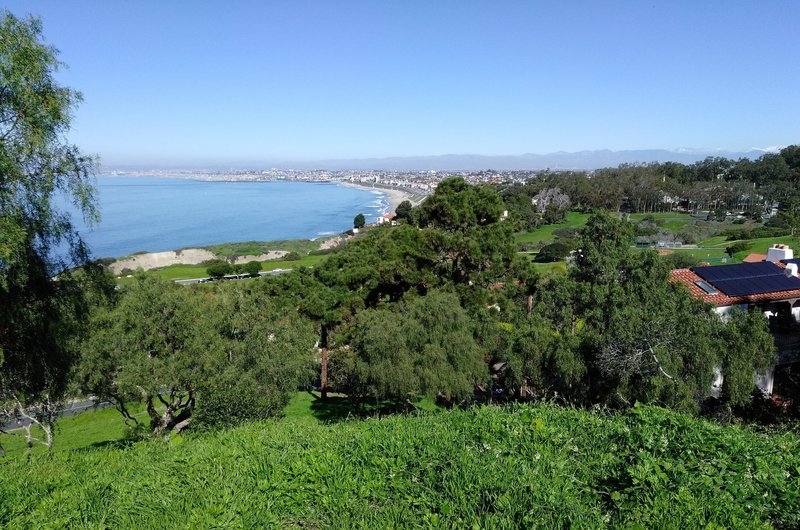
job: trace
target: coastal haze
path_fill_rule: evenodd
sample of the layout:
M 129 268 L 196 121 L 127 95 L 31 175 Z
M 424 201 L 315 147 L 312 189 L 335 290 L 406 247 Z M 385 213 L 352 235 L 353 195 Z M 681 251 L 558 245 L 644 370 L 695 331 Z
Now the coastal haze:
M 204 165 L 203 169 L 193 170 L 200 174 L 204 171 L 222 171 L 226 169 L 243 169 L 257 167 L 286 170 L 322 170 L 343 171 L 350 170 L 369 171 L 373 170 L 396 171 L 476 171 L 492 169 L 505 171 L 524 170 L 591 170 L 623 164 L 645 164 L 655 162 L 674 162 L 689 164 L 703 160 L 708 157 L 723 157 L 736 160 L 742 158 L 755 159 L 768 152 L 777 152 L 782 145 L 765 148 L 754 148 L 746 151 L 710 150 L 688 148 L 679 150 L 657 149 L 628 150 L 616 151 L 606 149 L 571 152 L 563 151 L 545 154 L 526 153 L 519 155 L 449 154 L 429 156 L 399 156 L 395 157 L 317 160 L 268 160 L 256 161 L 230 160 L 223 163 Z M 143 164 L 113 166 L 109 169 L 134 172 L 141 171 L 170 171 L 166 166 L 156 167 Z M 172 167 L 186 170 L 186 164 Z

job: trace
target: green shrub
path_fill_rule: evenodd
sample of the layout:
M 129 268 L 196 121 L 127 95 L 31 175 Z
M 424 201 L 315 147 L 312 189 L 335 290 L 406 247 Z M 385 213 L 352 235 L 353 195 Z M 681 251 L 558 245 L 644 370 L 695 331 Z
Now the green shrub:
M 249 261 L 242 266 L 242 271 L 247 274 L 251 276 L 257 276 L 261 269 L 261 263 L 257 261 Z
M 751 247 L 752 242 L 745 240 L 741 240 L 743 241 L 738 241 L 726 247 L 725 251 L 731 257 L 735 254 L 746 250 Z
M 222 278 L 223 276 L 231 274 L 234 270 L 232 265 L 226 262 L 209 266 L 206 271 L 209 276 L 213 278 Z
M 739 228 L 732 228 L 723 232 L 729 242 L 743 239 L 748 239 L 774 237 L 782 237 L 790 234 L 790 229 L 779 227 L 762 226 L 762 227 L 753 228 L 749 227 Z
M 559 241 L 558 241 L 541 248 L 534 259 L 538 262 L 552 262 L 563 261 L 566 257 L 573 249 L 568 245 Z
M 208 378 L 198 390 L 197 408 L 193 416 L 193 421 L 197 427 L 230 427 L 249 420 L 258 420 L 265 419 L 278 415 L 289 401 L 287 392 L 269 391 L 255 379 L 252 373 L 236 370 L 231 370 L 214 377 Z
M 689 268 L 697 265 L 701 260 L 689 253 L 679 252 L 675 252 L 661 257 L 670 264 L 670 268 L 673 269 Z
M 220 265 L 230 263 L 225 259 L 218 258 L 214 258 L 212 259 L 206 260 L 200 263 L 200 265 L 209 266 L 216 265 Z

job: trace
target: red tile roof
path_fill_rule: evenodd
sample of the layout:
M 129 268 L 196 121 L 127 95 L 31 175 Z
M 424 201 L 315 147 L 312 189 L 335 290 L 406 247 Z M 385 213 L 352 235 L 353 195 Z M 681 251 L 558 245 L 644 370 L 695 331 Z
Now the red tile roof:
M 766 261 L 767 258 L 767 254 L 753 253 L 751 253 L 742 260 L 743 262 L 750 263 Z
M 694 283 L 703 279 L 689 269 L 676 269 L 671 272 L 671 281 L 678 282 L 685 284 L 693 296 L 704 299 L 708 302 L 717 306 L 725 306 L 738 304 L 774 301 L 781 301 L 791 299 L 800 298 L 800 289 L 795 290 L 731 297 L 719 292 L 715 294 L 708 294 Z

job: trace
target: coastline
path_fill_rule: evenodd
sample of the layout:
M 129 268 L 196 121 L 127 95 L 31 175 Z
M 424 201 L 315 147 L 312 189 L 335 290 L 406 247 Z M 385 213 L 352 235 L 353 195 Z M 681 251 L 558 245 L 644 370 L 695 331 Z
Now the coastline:
M 111 268 L 115 274 L 121 274 L 125 269 L 130 270 L 142 269 L 147 270 L 181 264 L 185 265 L 198 264 L 206 261 L 229 258 L 232 251 L 215 249 L 221 244 L 178 247 L 182 242 L 176 242 L 177 250 L 161 250 L 129 253 L 121 256 L 108 255 L 114 260 Z M 322 181 L 319 183 L 336 184 L 349 188 L 372 192 L 369 223 L 375 223 L 375 216 L 394 212 L 401 202 L 408 200 L 416 206 L 426 197 L 424 192 L 378 184 L 338 181 Z M 262 250 L 263 244 L 249 247 L 245 253 L 250 260 L 265 261 L 278 258 L 293 248 L 269 245 Z M 323 250 L 342 242 L 341 234 L 331 234 L 331 236 L 319 236 L 306 239 L 302 236 L 298 241 L 315 241 Z M 238 238 L 238 234 L 233 234 L 228 245 L 241 241 L 261 243 L 272 241 L 290 243 L 287 239 L 273 239 Z
M 372 191 L 378 191 L 385 194 L 387 198 L 388 206 L 387 210 L 383 212 L 384 214 L 394 212 L 401 202 L 408 200 L 415 206 L 421 201 L 413 201 L 412 198 L 413 194 L 409 191 L 397 188 L 384 186 L 369 186 L 364 184 L 351 182 L 336 181 L 336 184 L 346 187 L 355 188 Z

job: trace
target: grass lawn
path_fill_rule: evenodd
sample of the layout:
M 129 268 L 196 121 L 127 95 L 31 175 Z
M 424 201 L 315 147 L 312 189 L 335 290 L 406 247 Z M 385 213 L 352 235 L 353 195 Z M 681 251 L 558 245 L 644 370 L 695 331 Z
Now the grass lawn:
M 750 248 L 742 252 L 736 254 L 733 256 L 741 259 L 752 253 L 759 253 L 766 254 L 768 249 L 774 244 L 779 243 L 785 244 L 796 250 L 800 250 L 800 239 L 788 236 L 779 237 L 759 238 L 748 240 L 751 244 Z M 732 242 L 728 242 L 729 245 Z
M 630 214 L 629 219 L 636 222 L 640 221 L 648 216 L 660 222 L 659 226 L 664 229 L 674 232 L 679 232 L 685 225 L 699 221 L 703 221 L 705 218 L 693 217 L 689 214 L 683 214 L 675 212 L 661 212 L 649 214 L 641 213 Z
M 800 248 L 800 238 L 787 236 L 772 237 L 749 239 L 750 246 L 745 250 L 734 254 L 732 262 L 739 262 L 751 253 L 757 253 L 766 254 L 768 249 L 774 244 L 781 243 L 788 245 L 794 249 Z M 725 248 L 736 242 L 726 240 L 725 236 L 717 236 L 703 241 L 698 245 L 703 251 L 712 252 L 718 252 L 725 256 Z
M 585 225 L 591 214 L 574 212 L 571 211 L 566 214 L 566 221 L 557 224 L 544 226 L 533 231 L 515 235 L 516 244 L 532 244 L 537 245 L 541 243 L 547 244 L 552 243 L 555 239 L 554 231 L 560 228 L 579 228 Z M 701 219 L 694 218 L 690 215 L 671 212 L 665 212 L 653 214 L 632 214 L 629 216 L 632 221 L 639 221 L 647 216 L 652 216 L 656 219 L 662 221 L 661 228 L 674 232 L 678 232 L 685 226 Z
M 59 452 L 88 449 L 107 446 L 125 440 L 126 428 L 122 416 L 114 407 L 87 411 L 78 415 L 60 418 L 56 423 L 53 452 Z M 322 401 L 318 392 L 299 391 L 293 394 L 284 411 L 284 415 L 281 421 L 305 424 L 331 423 L 348 419 L 385 415 L 397 412 L 397 408 L 390 402 L 367 403 L 359 407 L 353 404 L 344 394 L 329 393 L 327 401 Z M 24 432 L 20 429 L 8 434 L 0 434 L 0 443 L 10 457 L 22 455 L 26 452 Z M 413 411 L 432 411 L 443 409 L 434 402 L 426 397 L 413 404 Z M 142 405 L 131 409 L 139 421 L 144 422 L 148 421 L 147 414 Z M 33 453 L 46 453 L 46 447 L 40 444 L 35 444 Z M 41 437 L 41 430 L 35 427 L 32 434 L 36 437 Z
M 534 262 L 533 267 L 537 272 L 543 276 L 549 276 L 553 274 L 566 273 L 566 262 L 562 262 L 540 263 Z
M 516 244 L 538 244 L 542 242 L 546 244 L 553 242 L 555 238 L 554 231 L 560 228 L 578 228 L 584 226 L 591 214 L 580 213 L 571 211 L 567 212 L 565 221 L 557 224 L 544 226 L 536 230 L 515 235 Z
M 87 411 L 77 415 L 61 418 L 56 423 L 53 451 L 60 452 L 104 446 L 112 442 L 121 441 L 125 436 L 126 428 L 121 415 L 114 407 Z M 21 428 L 9 434 L 0 434 L 0 443 L 6 451 L 9 456 L 22 455 L 26 450 L 24 434 Z M 140 422 L 147 420 L 147 414 L 142 407 L 137 407 L 134 414 Z M 40 444 L 34 444 L 33 453 L 43 453 L 47 451 L 45 446 Z M 35 426 L 32 430 L 33 436 L 42 439 L 42 431 Z
M 715 248 L 710 248 L 684 249 L 683 248 L 677 249 L 670 249 L 676 254 L 691 256 L 698 260 L 704 260 L 715 263 L 722 263 L 722 259 L 729 263 L 740 261 L 740 259 L 735 259 L 731 260 L 723 248 Z
M 742 427 L 721 425 L 653 407 L 637 406 L 625 413 L 592 412 L 542 403 L 533 405 L 487 406 L 429 414 L 413 413 L 363 421 L 305 422 L 282 420 L 249 423 L 236 428 L 175 437 L 168 444 L 154 439 L 120 447 L 112 445 L 68 453 L 4 459 L 0 463 L 0 527 L 12 528 L 582 528 L 797 528 L 800 523 L 800 438 L 794 433 L 759 434 Z
M 706 248 L 709 247 L 720 247 L 724 248 L 732 242 L 727 241 L 726 236 L 715 236 L 703 241 L 697 244 L 700 247 Z

